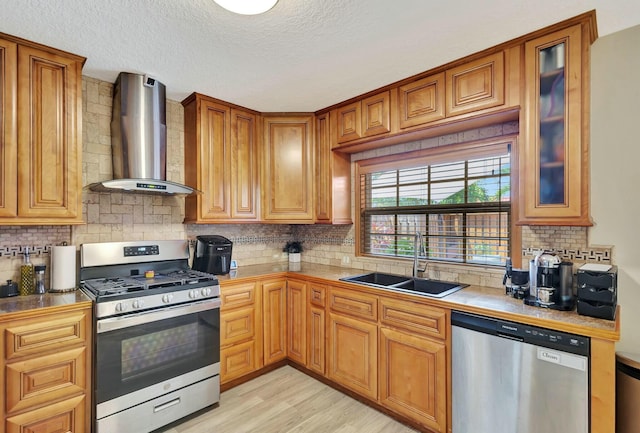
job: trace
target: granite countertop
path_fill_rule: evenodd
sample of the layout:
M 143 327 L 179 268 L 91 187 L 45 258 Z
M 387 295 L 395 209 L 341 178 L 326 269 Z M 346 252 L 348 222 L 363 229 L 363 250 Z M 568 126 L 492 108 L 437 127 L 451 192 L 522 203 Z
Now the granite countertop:
M 620 306 L 617 310 L 616 320 L 608 320 L 579 315 L 574 311 L 560 311 L 525 305 L 522 300 L 518 300 L 504 294 L 504 289 L 491 288 L 472 285 L 439 299 L 420 295 L 404 294 L 403 295 L 455 310 L 486 315 L 491 317 L 539 326 L 544 326 L 552 329 L 615 341 L 619 340 Z M 325 280 L 342 285 L 347 283 L 352 287 L 364 288 L 365 286 L 339 281 L 340 278 L 366 273 L 371 271 L 306 263 L 290 264 L 286 262 L 264 265 L 245 266 L 232 271 L 227 275 L 217 276 L 221 283 L 248 279 L 263 278 L 268 276 L 279 277 L 287 275 L 291 277 L 297 274 L 309 278 Z M 374 289 L 386 293 L 398 293 L 391 290 Z
M 83 303 L 90 305 L 91 301 L 80 289 L 75 291 L 63 293 L 47 293 L 40 295 L 17 296 L 5 298 L 0 298 L 0 320 L 4 318 L 3 316 L 8 315 L 13 316 L 13 313 L 32 312 L 41 308 L 65 307 Z

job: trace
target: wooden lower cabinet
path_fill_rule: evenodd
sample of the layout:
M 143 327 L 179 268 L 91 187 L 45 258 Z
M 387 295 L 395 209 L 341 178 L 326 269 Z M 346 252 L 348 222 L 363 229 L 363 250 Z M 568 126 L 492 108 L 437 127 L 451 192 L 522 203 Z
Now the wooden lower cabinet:
M 263 300 L 263 330 L 264 366 L 286 359 L 287 354 L 286 340 L 286 313 L 287 309 L 286 302 L 286 278 L 267 281 L 261 283 Z
M 292 360 L 302 365 L 306 365 L 307 356 L 307 285 L 305 282 L 296 280 L 289 280 L 287 283 L 287 357 Z
M 326 324 L 325 301 L 327 288 L 323 285 L 312 283 L 309 286 L 308 295 L 309 299 L 308 303 L 307 324 L 307 368 L 322 375 L 326 374 L 325 365 L 325 346 Z
M 377 334 L 378 328 L 375 323 L 366 322 L 362 320 L 333 313 L 329 313 L 328 358 L 328 376 L 331 380 L 371 399 L 376 400 L 378 391 L 377 380 L 378 376 L 377 365 L 378 342 Z
M 87 411 L 87 403 L 89 399 L 84 396 L 78 396 L 70 399 L 43 407 L 42 408 L 7 418 L 6 423 L 6 433 L 81 433 L 88 432 L 86 420 L 90 419 L 90 412 Z
M 379 400 L 381 404 L 428 427 L 435 432 L 445 432 L 447 424 L 446 346 L 443 342 L 382 327 L 380 331 L 380 366 Z
M 38 310 L 36 315 L 15 319 L 9 314 L 0 320 L 0 332 L 3 349 L 0 359 L 4 384 L 0 410 L 3 426 L 0 430 L 9 433 L 82 433 L 90 431 L 91 415 L 90 405 L 91 375 L 91 304 L 83 306 L 77 305 L 66 310 L 57 308 L 52 313 L 46 308 Z
M 220 327 L 221 337 L 221 385 L 250 373 L 260 368 L 262 359 L 261 352 L 262 333 L 261 320 L 261 294 L 255 281 L 228 284 L 225 282 L 221 287 L 221 302 L 222 300 Z

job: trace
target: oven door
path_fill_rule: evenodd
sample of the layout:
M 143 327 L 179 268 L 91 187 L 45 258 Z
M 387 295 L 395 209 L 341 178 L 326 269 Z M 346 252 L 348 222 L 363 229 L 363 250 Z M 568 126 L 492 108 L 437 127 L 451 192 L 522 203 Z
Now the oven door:
M 220 350 L 220 299 L 207 300 L 129 315 L 97 320 L 95 395 L 98 419 L 160 395 L 219 374 Z

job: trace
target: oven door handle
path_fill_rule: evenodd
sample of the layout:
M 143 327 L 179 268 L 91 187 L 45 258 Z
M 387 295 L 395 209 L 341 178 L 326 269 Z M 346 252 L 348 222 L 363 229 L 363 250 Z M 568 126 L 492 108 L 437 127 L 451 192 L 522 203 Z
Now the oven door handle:
M 145 324 L 209 310 L 220 308 L 221 304 L 221 300 L 217 298 L 198 302 L 163 308 L 149 312 L 143 312 L 122 316 L 97 320 L 97 332 L 98 334 L 128 327 Z

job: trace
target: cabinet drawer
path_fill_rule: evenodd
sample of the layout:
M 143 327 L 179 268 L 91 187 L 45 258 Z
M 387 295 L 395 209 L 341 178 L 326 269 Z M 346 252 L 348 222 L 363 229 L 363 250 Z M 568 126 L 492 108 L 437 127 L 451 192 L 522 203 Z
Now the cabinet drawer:
M 11 417 L 6 419 L 6 433 L 83 433 L 87 431 L 88 424 L 87 421 L 85 396 L 79 396 L 35 410 Z
M 326 287 L 318 285 L 310 285 L 309 296 L 309 300 L 310 304 L 316 306 L 321 307 L 325 307 Z
M 378 320 L 377 297 L 370 295 L 344 290 L 332 288 L 330 292 L 329 304 L 331 311 L 338 312 L 374 321 Z
M 248 341 L 248 342 L 237 344 L 221 350 L 221 383 L 225 383 L 242 376 L 251 373 L 259 368 L 258 361 L 257 341 Z
M 407 330 L 412 332 L 442 339 L 446 338 L 447 311 L 443 309 L 405 301 L 395 300 L 384 298 L 380 298 L 380 313 L 381 323 L 388 326 Z
M 221 313 L 220 328 L 221 347 L 223 347 L 246 340 L 254 339 L 256 331 L 256 309 L 252 307 L 250 308 L 240 309 Z
M 56 350 L 74 345 L 85 344 L 87 336 L 86 332 L 88 319 L 86 314 L 81 313 L 66 316 L 57 320 L 54 315 L 50 320 L 44 317 L 32 320 L 26 320 L 8 326 L 5 331 L 5 356 L 7 360 L 19 357 Z
M 84 393 L 86 384 L 85 385 L 86 357 L 85 348 L 77 348 L 54 354 L 35 358 L 25 361 L 6 364 L 6 404 L 7 412 L 16 412 L 57 400 Z
M 238 284 L 226 286 L 224 285 L 221 286 L 221 311 L 223 311 L 236 308 L 256 305 L 256 284 L 252 282 L 253 283 Z

